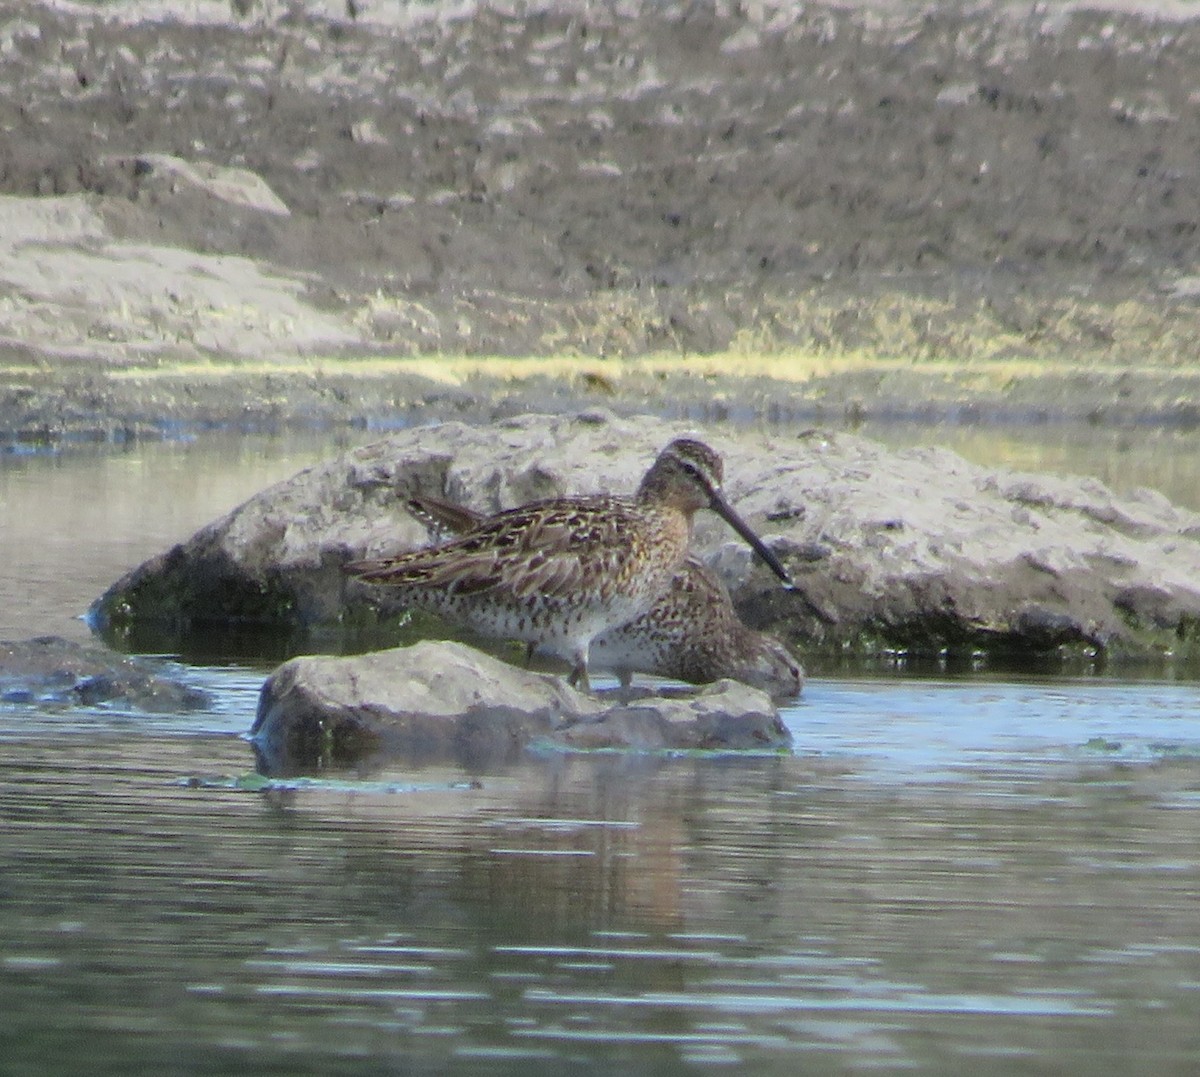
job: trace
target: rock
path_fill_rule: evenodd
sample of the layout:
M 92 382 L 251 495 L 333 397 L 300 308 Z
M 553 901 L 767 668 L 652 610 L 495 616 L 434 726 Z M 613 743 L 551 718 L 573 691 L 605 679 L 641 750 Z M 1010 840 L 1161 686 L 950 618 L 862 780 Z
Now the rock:
M 693 550 L 721 574 L 746 622 L 787 639 L 830 649 L 1043 653 L 1067 646 L 1138 658 L 1189 652 L 1200 616 L 1200 518 L 1147 491 L 1120 497 L 1096 480 L 1022 474 L 976 466 L 943 449 L 891 450 L 861 437 L 810 431 L 797 438 L 714 428 L 701 434 L 726 456 L 726 494 L 783 559 L 799 585 L 795 593 L 782 590 L 717 518 L 698 519 Z M 110 627 L 154 623 L 181 628 L 244 621 L 303 628 L 396 615 L 385 593 L 344 580 L 339 566 L 349 559 L 384 554 L 427 542 L 426 530 L 402 506 L 407 492 L 431 493 L 485 512 L 560 493 L 631 492 L 648 463 L 667 440 L 691 428 L 650 417 L 622 419 L 594 410 L 571 417 L 522 416 L 483 429 L 452 423 L 407 430 L 330 460 L 264 492 L 114 584 L 93 608 L 97 621 Z
M 132 166 L 142 178 L 153 177 L 172 190 L 181 187 L 194 189 L 223 202 L 285 217 L 290 216 L 289 208 L 261 177 L 243 168 L 224 167 L 205 162 L 192 162 L 164 153 L 143 153 L 132 158 Z M 129 159 L 117 158 L 114 163 L 123 164 Z
M 153 713 L 173 713 L 203 709 L 211 703 L 207 693 L 180 683 L 164 675 L 160 667 L 149 660 L 124 656 L 98 645 L 76 643 L 57 637 L 41 637 L 30 640 L 0 642 L 0 702 L 91 706 L 110 704 Z
M 702 689 L 671 694 L 645 695 L 636 701 L 611 704 L 598 718 L 571 723 L 557 730 L 552 739 L 574 749 L 630 749 L 646 751 L 688 750 L 774 750 L 789 747 L 792 738 L 769 697 L 760 690 L 732 680 L 723 680 Z
M 127 205 L 110 205 L 85 195 L 33 199 L 0 194 L 0 287 L 12 296 L 0 311 L 0 336 L 33 342 L 35 350 L 63 358 L 125 366 L 163 355 L 257 357 L 269 354 L 275 362 L 314 350 L 327 351 L 359 341 L 348 322 L 307 302 L 302 277 L 277 271 L 257 259 L 184 250 L 174 245 L 129 242 L 121 238 L 123 219 L 133 212 Z M 242 186 L 243 196 L 264 199 L 271 192 L 253 194 Z M 235 182 L 222 178 L 231 198 Z M 205 190 L 201 200 L 212 202 L 212 190 Z
M 457 642 L 427 642 L 354 657 L 297 657 L 283 664 L 265 682 L 251 736 L 262 770 L 276 775 L 320 766 L 399 757 L 415 762 L 450 759 L 472 766 L 513 760 L 532 748 L 669 750 L 689 749 L 784 748 L 791 738 L 766 694 L 728 681 L 686 696 L 649 698 L 632 703 L 609 703 L 573 690 L 559 677 L 522 670 Z

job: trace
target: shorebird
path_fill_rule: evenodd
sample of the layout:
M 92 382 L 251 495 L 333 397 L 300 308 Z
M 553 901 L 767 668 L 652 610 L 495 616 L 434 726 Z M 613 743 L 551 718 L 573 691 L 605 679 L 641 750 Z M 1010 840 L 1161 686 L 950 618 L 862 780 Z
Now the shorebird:
M 628 691 L 635 673 L 649 674 L 696 684 L 708 683 L 728 677 L 767 691 L 775 699 L 790 699 L 800 694 L 806 677 L 803 668 L 779 638 L 750 629 L 738 617 L 728 592 L 716 574 L 689 554 L 672 578 L 668 588 L 647 611 L 625 624 L 604 630 L 591 641 L 589 667 L 611 670 L 618 677 L 623 691 Z M 482 525 L 489 518 L 483 513 L 428 495 L 410 495 L 405 506 L 435 532 L 464 534 Z
M 532 643 L 571 662 L 570 683 L 588 691 L 589 652 L 593 638 L 642 614 L 663 594 L 688 553 L 695 512 L 708 507 L 721 515 L 789 587 L 792 583 L 781 562 L 729 505 L 721 492 L 722 458 L 704 443 L 683 437 L 670 442 L 647 471 L 633 499 L 608 495 L 546 499 L 495 514 L 466 534 L 443 544 L 395 556 L 348 563 L 344 571 L 369 583 L 385 585 L 405 603 L 447 616 L 482 634 Z

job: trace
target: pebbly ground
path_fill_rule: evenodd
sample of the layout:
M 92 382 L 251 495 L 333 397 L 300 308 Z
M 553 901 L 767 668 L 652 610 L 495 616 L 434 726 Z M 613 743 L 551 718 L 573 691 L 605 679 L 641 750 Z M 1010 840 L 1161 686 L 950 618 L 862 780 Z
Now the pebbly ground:
M 363 422 L 399 412 L 413 418 L 572 409 L 606 395 L 619 410 L 701 409 L 711 397 L 749 393 L 748 408 L 888 412 L 978 405 L 985 412 L 1195 423 L 1200 326 L 1199 25 L 1179 5 L 1124 7 L 749 3 L 490 4 L 194 2 L 83 4 L 13 0 L 0 16 L 0 430 L 10 440 L 148 435 L 171 423 Z M 445 382 L 355 358 L 577 354 L 593 365 L 538 383 L 496 375 Z M 682 372 L 613 379 L 604 362 L 659 352 L 723 356 L 704 384 Z M 780 354 L 781 387 L 720 380 L 740 372 L 744 354 Z M 811 357 L 893 360 L 901 369 L 794 369 Z

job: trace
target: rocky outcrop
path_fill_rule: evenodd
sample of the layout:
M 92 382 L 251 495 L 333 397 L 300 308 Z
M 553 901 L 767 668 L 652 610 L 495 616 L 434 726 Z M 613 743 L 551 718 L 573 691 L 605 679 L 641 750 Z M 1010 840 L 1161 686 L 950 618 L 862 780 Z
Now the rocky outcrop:
M 251 737 L 262 771 L 273 774 L 387 758 L 401 758 L 412 763 L 450 759 L 472 767 L 510 761 L 531 750 L 627 749 L 641 751 L 759 749 L 787 748 L 792 739 L 767 695 L 729 680 L 682 697 L 653 696 L 628 702 L 580 694 L 552 675 L 524 671 L 457 642 L 423 642 L 412 646 L 352 657 L 298 657 L 282 665 L 265 681 Z
M 72 642 L 58 637 L 41 637 L 30 640 L 0 642 L 0 702 L 94 706 L 102 704 L 156 713 L 174 713 L 202 709 L 211 703 L 207 693 L 172 679 L 154 662 L 118 654 L 98 645 Z
M 101 200 L 81 195 L 36 199 L 0 195 L 0 286 L 14 294 L 0 315 L 0 339 L 27 341 L 30 347 L 62 359 L 124 367 L 160 357 L 218 354 L 246 358 L 280 354 L 282 337 L 289 355 L 319 348 L 332 349 L 358 341 L 356 336 L 337 317 L 315 309 L 304 299 L 305 281 L 250 258 L 186 250 L 166 243 L 131 242 Z M 245 197 L 267 201 L 272 193 L 230 168 L 219 174 L 159 154 L 140 159 L 154 176 L 173 166 L 177 183 L 184 167 L 194 186 L 206 181 L 205 199 Z
M 786 563 L 799 586 L 789 593 L 752 560 L 749 552 L 716 518 L 698 520 L 694 551 L 721 574 L 745 620 L 807 649 L 1054 654 L 1064 647 L 1140 658 L 1193 652 L 1200 615 L 1200 517 L 1147 490 L 1120 497 L 1097 480 L 1012 473 L 972 465 L 945 449 L 890 450 L 860 437 L 809 430 L 792 437 L 712 429 L 702 433 L 726 458 L 726 494 Z M 433 493 L 485 512 L 556 494 L 631 491 L 659 448 L 689 427 L 652 418 L 619 419 L 595 410 L 570 417 L 523 416 L 485 429 L 451 423 L 409 430 L 339 456 L 269 489 L 118 581 L 94 606 L 93 617 L 105 627 L 153 623 L 178 629 L 239 621 L 295 627 L 360 624 L 399 614 L 380 592 L 344 579 L 342 563 L 424 544 L 428 534 L 402 505 L 407 492 Z

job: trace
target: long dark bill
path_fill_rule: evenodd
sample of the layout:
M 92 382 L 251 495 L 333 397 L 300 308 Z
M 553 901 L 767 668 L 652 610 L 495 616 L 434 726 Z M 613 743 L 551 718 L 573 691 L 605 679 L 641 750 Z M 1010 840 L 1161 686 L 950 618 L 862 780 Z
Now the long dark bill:
M 789 574 L 777 557 L 738 515 L 719 493 L 714 493 L 710 505 L 751 547 L 781 580 L 789 587 L 794 586 Z

